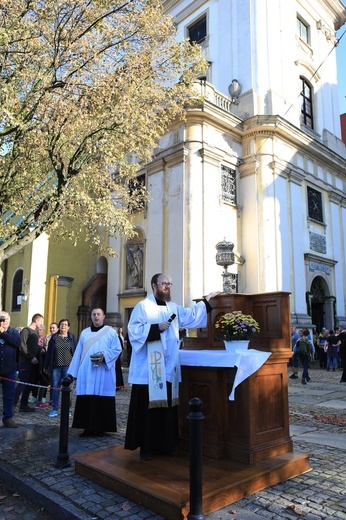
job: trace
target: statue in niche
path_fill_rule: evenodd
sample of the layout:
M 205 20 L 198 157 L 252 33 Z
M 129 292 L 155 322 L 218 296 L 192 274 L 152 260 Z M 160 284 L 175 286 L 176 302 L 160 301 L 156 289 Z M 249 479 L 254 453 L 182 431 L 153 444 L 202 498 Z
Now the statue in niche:
M 139 244 L 135 243 L 136 244 L 126 244 L 126 252 L 127 264 L 128 270 L 131 276 L 131 287 L 139 288 L 143 286 L 143 253 L 141 248 Z

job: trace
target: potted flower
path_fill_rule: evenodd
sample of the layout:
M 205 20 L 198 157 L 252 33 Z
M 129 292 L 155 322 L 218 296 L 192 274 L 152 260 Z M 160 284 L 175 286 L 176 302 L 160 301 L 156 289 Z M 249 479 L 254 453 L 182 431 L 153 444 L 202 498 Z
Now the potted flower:
M 241 311 L 234 311 L 223 314 L 216 319 L 215 326 L 215 334 L 216 338 L 224 341 L 226 349 L 247 349 L 250 339 L 258 335 L 260 328 L 258 323 L 252 316 L 243 314 Z

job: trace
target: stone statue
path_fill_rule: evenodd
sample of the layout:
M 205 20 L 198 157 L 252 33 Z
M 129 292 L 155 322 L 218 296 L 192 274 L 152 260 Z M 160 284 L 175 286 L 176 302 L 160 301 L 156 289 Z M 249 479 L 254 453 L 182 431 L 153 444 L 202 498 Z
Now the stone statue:
M 126 248 L 126 252 L 127 262 L 128 269 L 132 278 L 131 287 L 143 287 L 143 254 L 141 249 L 138 244 L 127 244 Z

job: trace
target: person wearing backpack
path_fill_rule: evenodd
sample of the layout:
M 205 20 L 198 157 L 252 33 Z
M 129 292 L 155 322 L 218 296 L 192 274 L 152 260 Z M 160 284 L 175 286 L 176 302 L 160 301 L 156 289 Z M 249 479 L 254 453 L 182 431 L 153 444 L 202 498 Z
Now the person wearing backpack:
M 309 360 L 312 353 L 312 346 L 310 340 L 308 339 L 309 333 L 308 329 L 304 328 L 302 331 L 302 337 L 298 340 L 294 349 L 294 353 L 298 356 L 301 362 L 303 367 L 302 378 L 301 383 L 305 385 L 306 383 L 310 381 L 309 373 L 308 372 Z

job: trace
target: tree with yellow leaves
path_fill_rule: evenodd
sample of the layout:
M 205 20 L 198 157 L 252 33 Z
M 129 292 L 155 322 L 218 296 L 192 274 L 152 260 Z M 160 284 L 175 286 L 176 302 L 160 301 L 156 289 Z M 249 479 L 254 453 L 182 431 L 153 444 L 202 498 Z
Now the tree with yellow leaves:
M 193 97 L 193 80 L 206 67 L 198 46 L 192 46 L 188 41 L 176 42 L 172 19 L 165 15 L 159 0 L 0 0 L 0 174 L 1 178 L 0 201 L 0 263 L 45 232 L 58 238 L 69 237 L 76 243 L 82 236 L 101 250 L 107 248 L 107 235 L 130 235 L 132 230 L 131 215 L 138 204 L 143 204 L 143 193 L 134 198 L 129 189 L 129 179 L 133 178 L 140 164 L 150 159 L 155 143 L 165 132 L 173 119 L 183 117 L 185 104 Z M 100 226 L 106 233 L 99 234 Z

